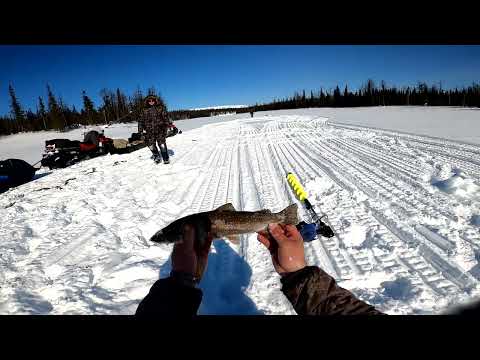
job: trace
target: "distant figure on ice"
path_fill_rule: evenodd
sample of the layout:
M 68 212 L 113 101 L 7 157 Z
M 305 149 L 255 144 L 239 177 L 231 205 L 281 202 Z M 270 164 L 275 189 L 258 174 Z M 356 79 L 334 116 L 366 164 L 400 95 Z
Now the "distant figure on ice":
M 250 114 L 253 119 L 254 112 L 252 111 L 250 111 Z
M 154 160 L 157 164 L 163 159 L 164 164 L 169 164 L 169 158 L 166 140 L 168 129 L 172 122 L 169 120 L 166 106 L 163 100 L 157 96 L 153 95 L 148 95 L 145 99 L 145 108 L 142 113 L 138 122 L 138 132 L 145 137 L 145 141 L 147 145 L 152 152 Z
M 257 238 L 270 252 L 274 268 L 281 277 L 282 291 L 299 315 L 384 315 L 380 311 L 358 299 L 349 291 L 338 286 L 333 278 L 317 266 L 307 266 L 304 253 L 304 240 L 295 225 L 270 224 L 267 231 L 260 231 Z M 156 281 L 149 293 L 141 302 L 138 307 L 136 313 L 137 317 L 190 317 L 195 316 L 201 303 L 203 294 L 198 285 L 207 266 L 209 250 L 213 239 L 211 233 L 206 233 L 202 236 L 201 224 L 188 224 L 184 225 L 183 241 L 175 243 L 171 257 L 172 269 L 170 277 Z M 195 244 L 205 244 L 200 246 Z

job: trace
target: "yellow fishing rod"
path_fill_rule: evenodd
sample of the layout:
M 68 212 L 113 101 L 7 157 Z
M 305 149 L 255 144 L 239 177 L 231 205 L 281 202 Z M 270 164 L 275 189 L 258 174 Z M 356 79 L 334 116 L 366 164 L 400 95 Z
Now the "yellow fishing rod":
M 326 224 L 320 219 L 326 215 L 319 217 L 307 197 L 307 194 L 302 185 L 295 175 L 290 172 L 287 175 L 287 181 L 295 194 L 300 201 L 303 202 L 307 210 L 310 212 L 313 222 L 312 224 L 307 224 L 304 222 L 302 222 L 296 226 L 302 234 L 305 241 L 311 241 L 315 239 L 315 234 L 330 238 L 334 236 L 333 230 Z M 315 229 L 311 226 L 314 225 Z

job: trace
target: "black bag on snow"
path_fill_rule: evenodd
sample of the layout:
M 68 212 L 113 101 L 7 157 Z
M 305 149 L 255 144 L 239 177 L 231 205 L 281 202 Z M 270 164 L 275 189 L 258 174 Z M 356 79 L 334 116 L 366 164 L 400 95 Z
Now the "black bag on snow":
M 0 192 L 4 191 L 11 187 L 16 186 L 23 184 L 32 180 L 35 174 L 36 170 L 35 168 L 26 162 L 20 159 L 8 159 L 0 162 Z

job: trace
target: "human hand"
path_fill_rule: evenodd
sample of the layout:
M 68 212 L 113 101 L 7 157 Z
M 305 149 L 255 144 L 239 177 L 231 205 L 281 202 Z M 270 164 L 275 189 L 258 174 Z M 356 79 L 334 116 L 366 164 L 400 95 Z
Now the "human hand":
M 208 234 L 206 240 L 200 248 L 196 242 L 196 235 L 194 226 L 187 224 L 184 226 L 183 241 L 175 243 L 171 257 L 172 261 L 172 270 L 176 272 L 181 272 L 193 275 L 196 279 L 200 280 L 206 268 L 208 260 L 208 255 L 213 238 L 212 234 Z
M 282 276 L 288 273 L 298 271 L 306 266 L 304 251 L 304 242 L 298 230 L 294 225 L 274 224 L 268 224 L 268 231 L 259 231 L 257 238 L 270 252 L 275 270 Z

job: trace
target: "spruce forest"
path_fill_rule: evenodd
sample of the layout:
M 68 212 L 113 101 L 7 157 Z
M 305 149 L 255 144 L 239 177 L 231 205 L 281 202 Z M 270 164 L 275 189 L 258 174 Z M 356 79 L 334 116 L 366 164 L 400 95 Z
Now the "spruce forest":
M 231 108 L 196 110 L 175 110 L 169 112 L 170 118 L 175 121 L 185 119 L 210 116 L 228 113 L 241 113 L 274 110 L 320 107 L 355 107 L 378 106 L 445 106 L 480 107 L 480 85 L 474 83 L 470 86 L 458 89 L 443 89 L 441 85 L 431 85 L 421 82 L 416 86 L 399 88 L 393 86 L 389 87 L 383 80 L 378 85 L 371 79 L 357 90 L 352 91 L 346 86 L 341 89 L 338 85 L 333 89 L 326 90 L 322 88 L 318 91 L 298 92 L 287 98 L 274 100 L 267 103 L 257 104 L 242 108 Z M 82 108 L 78 109 L 73 106 L 68 106 L 61 97 L 56 97 L 51 86 L 47 85 L 47 98 L 38 97 L 35 110 L 29 109 L 25 110 L 11 83 L 9 88 L 10 105 L 11 111 L 9 115 L 0 117 L 0 135 L 7 135 L 22 132 L 49 130 L 66 131 L 75 127 L 120 122 L 127 122 L 136 121 L 143 108 L 143 98 L 148 94 L 159 95 L 154 87 L 149 88 L 145 94 L 138 88 L 129 96 L 117 88 L 116 90 L 102 89 L 99 93 L 102 102 L 97 107 L 85 91 L 81 91 Z

